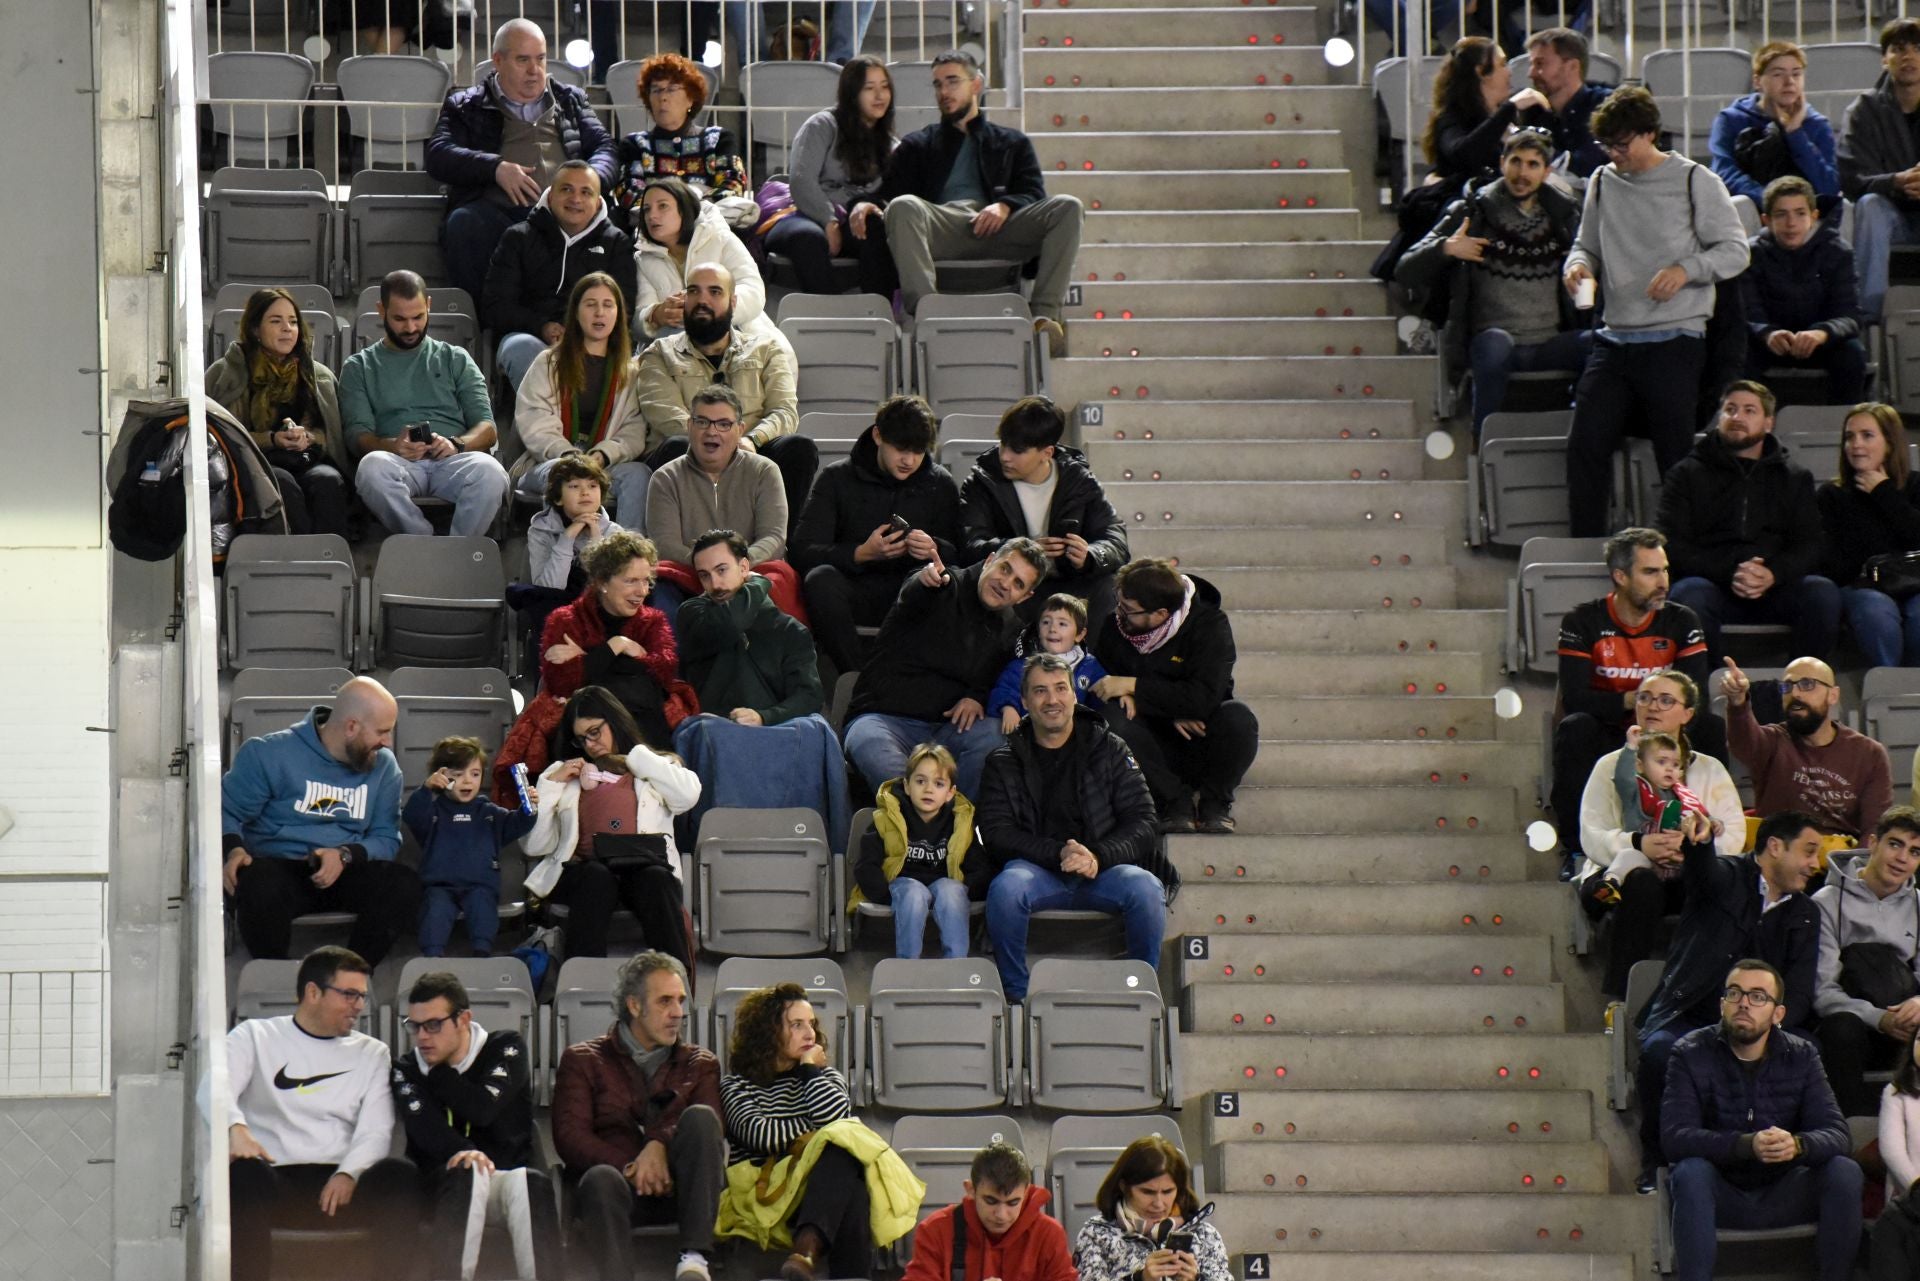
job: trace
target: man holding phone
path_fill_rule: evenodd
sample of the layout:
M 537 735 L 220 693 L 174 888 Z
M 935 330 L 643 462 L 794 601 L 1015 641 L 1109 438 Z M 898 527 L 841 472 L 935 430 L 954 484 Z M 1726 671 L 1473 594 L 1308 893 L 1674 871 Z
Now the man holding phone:
M 995 447 L 980 453 L 961 488 L 964 564 L 982 560 L 1010 538 L 1023 536 L 1035 539 L 1052 562 L 1052 589 L 1078 596 L 1087 601 L 1089 631 L 1085 643 L 1090 650 L 1113 614 L 1116 598 L 1115 573 L 1131 556 L 1124 526 L 1081 451 L 1061 445 L 1067 423 L 1063 410 L 1046 396 L 1031 396 L 1015 402 L 1000 419 Z M 1023 623 L 1036 619 L 1045 600 L 1035 596 L 1019 611 Z

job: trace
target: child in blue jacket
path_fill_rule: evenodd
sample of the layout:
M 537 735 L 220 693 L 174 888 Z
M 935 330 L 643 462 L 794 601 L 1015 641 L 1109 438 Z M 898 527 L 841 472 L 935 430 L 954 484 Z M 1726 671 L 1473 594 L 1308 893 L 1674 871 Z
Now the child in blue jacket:
M 1008 664 L 989 695 L 988 715 L 998 715 L 1003 734 L 1013 733 L 1026 711 L 1020 692 L 1024 660 L 1031 653 L 1043 652 L 1063 656 L 1074 665 L 1073 680 L 1077 701 L 1093 710 L 1100 707 L 1101 701 L 1090 693 L 1091 687 L 1106 675 L 1104 668 L 1083 646 L 1088 626 L 1086 603 L 1082 598 L 1059 592 L 1050 597 L 1028 636 L 1023 634 L 1014 658 Z
M 437 742 L 429 759 L 430 776 L 407 800 L 401 819 L 423 849 L 420 874 L 424 887 L 419 939 L 422 956 L 443 957 L 457 916 L 463 908 L 474 955 L 491 956 L 498 925 L 500 849 L 526 835 L 534 826 L 534 814 L 501 808 L 483 795 L 487 758 L 483 745 L 474 738 L 450 737 Z

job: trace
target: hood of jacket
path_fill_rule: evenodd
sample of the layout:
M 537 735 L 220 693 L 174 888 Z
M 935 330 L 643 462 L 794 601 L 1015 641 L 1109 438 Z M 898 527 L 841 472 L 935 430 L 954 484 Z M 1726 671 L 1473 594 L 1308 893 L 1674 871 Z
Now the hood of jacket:
M 528 216 L 528 221 L 538 234 L 557 241 L 561 249 L 558 278 L 563 282 L 567 279 L 567 255 L 574 246 L 595 236 L 609 221 L 607 202 L 603 198 L 597 206 L 594 216 L 580 232 L 570 235 L 566 233 L 548 203 L 551 191 L 551 187 L 542 192 Z
M 1840 947 L 1869 942 L 1893 944 L 1901 953 L 1912 955 L 1920 938 L 1920 898 L 1910 882 L 1883 899 L 1862 879 L 1869 855 L 1859 854 L 1845 861 L 1835 860 L 1831 865 L 1826 886 L 1813 897 L 1821 911 L 1823 932 L 1832 929 Z
M 1764 439 L 1760 456 L 1755 460 L 1742 459 L 1727 446 L 1717 427 L 1708 431 L 1694 446 L 1691 455 L 1711 469 L 1737 475 L 1750 466 L 1755 470 L 1768 469 L 1785 470 L 1790 460 L 1791 449 L 1771 433 Z
M 871 431 L 862 434 L 855 443 L 850 453 L 851 471 L 863 483 L 882 486 L 890 490 L 916 485 L 932 477 L 935 461 L 932 451 L 923 454 L 919 467 L 905 479 L 897 479 L 881 467 L 877 443 Z
M 1038 1222 L 1048 1216 L 1043 1212 L 1050 1199 L 1049 1192 L 1037 1184 L 1030 1184 L 1018 1217 L 1005 1233 L 995 1237 L 988 1233 L 970 1196 L 958 1203 L 967 1225 L 969 1254 L 975 1241 L 986 1243 L 1003 1258 L 1025 1259 L 1025 1251 Z M 984 1276 L 1002 1276 L 1004 1272 L 989 1267 Z M 1009 1268 L 1014 1275 L 1021 1275 L 1022 1269 Z
M 714 248 L 717 236 L 733 234 L 718 205 L 702 200 L 693 232 L 686 247 L 685 261 L 689 266 L 702 262 L 720 260 L 720 251 Z M 636 254 L 671 260 L 669 248 L 651 239 L 644 233 L 644 215 L 636 208 L 631 215 Z

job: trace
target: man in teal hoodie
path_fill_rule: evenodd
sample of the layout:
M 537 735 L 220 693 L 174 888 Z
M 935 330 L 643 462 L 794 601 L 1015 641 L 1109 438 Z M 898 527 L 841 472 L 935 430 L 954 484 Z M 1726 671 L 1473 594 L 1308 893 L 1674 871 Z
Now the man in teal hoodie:
M 357 916 L 348 946 L 376 965 L 400 932 L 415 927 L 421 889 L 415 873 L 395 861 L 400 845 L 401 772 L 391 750 L 398 703 L 378 682 L 362 676 L 342 685 L 331 707 L 315 707 L 307 719 L 287 729 L 247 741 L 237 753 L 222 786 L 223 885 L 235 902 L 241 936 L 253 958 L 286 958 L 296 916 L 323 911 L 347 911 Z

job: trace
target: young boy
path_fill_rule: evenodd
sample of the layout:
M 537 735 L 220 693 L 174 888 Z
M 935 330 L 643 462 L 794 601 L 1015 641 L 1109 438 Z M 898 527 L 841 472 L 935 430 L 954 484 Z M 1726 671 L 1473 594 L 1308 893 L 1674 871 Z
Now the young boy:
M 1675 737 L 1663 732 L 1643 733 L 1636 725 L 1627 731 L 1627 746 L 1618 754 L 1614 781 L 1619 793 L 1623 826 L 1639 815 L 1644 833 L 1678 830 L 1689 843 L 1716 837 L 1722 825 L 1711 819 L 1701 798 L 1685 785 L 1681 746 Z M 1637 849 L 1622 854 L 1593 893 L 1595 899 L 1607 906 L 1619 901 L 1618 886 L 1628 873 L 1651 864 Z M 1678 867 L 1654 867 L 1661 880 L 1679 876 Z
M 1026 656 L 1037 651 L 1064 656 L 1074 665 L 1073 682 L 1079 703 L 1097 710 L 1101 701 L 1089 691 L 1106 673 L 1102 665 L 1083 647 L 1088 625 L 1087 604 L 1082 598 L 1059 592 L 1049 598 L 1034 625 L 1032 637 L 1023 637 L 1017 655 L 1009 662 L 990 694 L 988 713 L 999 717 L 1003 734 L 1012 734 L 1026 712 L 1019 688 Z
M 963 1186 L 964 1200 L 931 1214 L 915 1231 L 913 1256 L 902 1281 L 1072 1281 L 1077 1276 L 1061 1222 L 1043 1212 L 1049 1193 L 1032 1185 L 1029 1162 L 1020 1150 L 997 1140 L 976 1153 Z M 954 1278 L 955 1232 L 962 1234 L 963 1276 Z
M 575 454 L 558 459 L 549 470 L 543 508 L 530 523 L 527 541 L 529 574 L 535 585 L 577 593 L 585 584 L 585 575 L 580 566 L 581 556 L 593 544 L 622 528 L 607 515 L 603 503 L 610 481 L 601 466 L 587 454 Z
M 450 737 L 437 742 L 429 759 L 430 778 L 408 799 L 401 818 L 423 849 L 420 874 L 424 889 L 419 942 L 423 956 L 443 957 L 457 915 L 464 908 L 473 954 L 482 957 L 491 955 L 497 929 L 500 880 L 498 857 L 501 848 L 525 836 L 534 827 L 534 814 L 502 808 L 482 795 L 487 756 L 483 745 L 474 738 Z
M 863 901 L 890 902 L 894 917 L 897 956 L 915 960 L 921 955 L 927 918 L 930 908 L 939 932 L 944 958 L 964 957 L 968 954 L 970 901 L 977 881 L 981 892 L 992 870 L 973 849 L 973 805 L 955 789 L 956 760 L 945 747 L 922 743 L 909 755 L 902 779 L 885 781 L 878 791 L 872 829 L 864 837 L 854 871 L 856 885 L 848 909 Z

